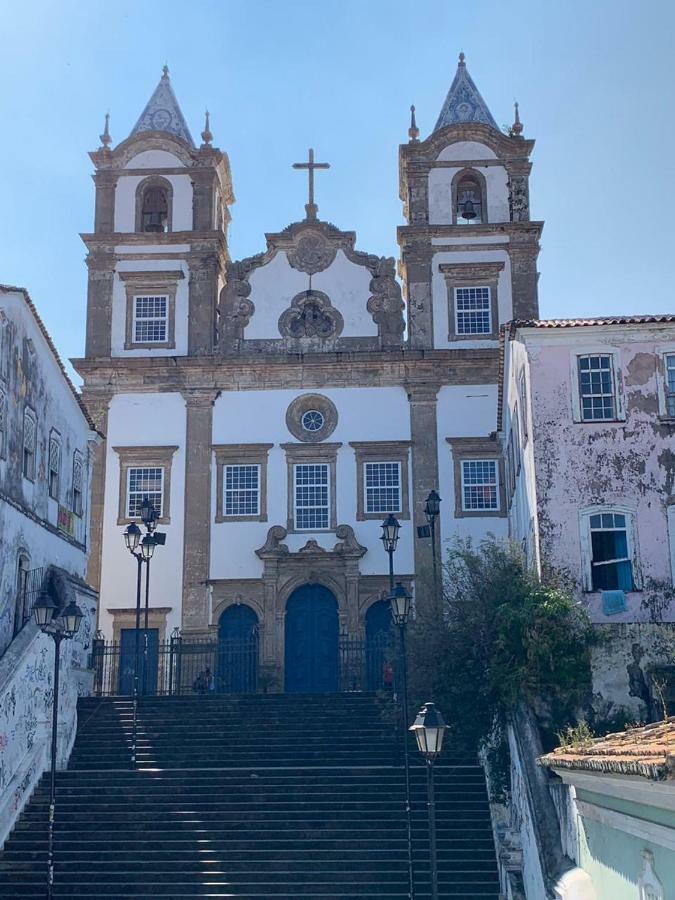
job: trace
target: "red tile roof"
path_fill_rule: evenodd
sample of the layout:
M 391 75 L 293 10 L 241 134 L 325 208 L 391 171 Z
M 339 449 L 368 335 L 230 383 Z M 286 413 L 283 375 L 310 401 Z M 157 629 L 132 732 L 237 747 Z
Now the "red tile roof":
M 514 320 L 506 325 L 511 327 L 511 334 L 515 328 L 531 327 L 536 328 L 566 328 L 582 326 L 646 324 L 660 324 L 675 323 L 675 314 L 656 314 L 652 315 L 636 315 L 582 318 L 571 319 L 525 320 Z

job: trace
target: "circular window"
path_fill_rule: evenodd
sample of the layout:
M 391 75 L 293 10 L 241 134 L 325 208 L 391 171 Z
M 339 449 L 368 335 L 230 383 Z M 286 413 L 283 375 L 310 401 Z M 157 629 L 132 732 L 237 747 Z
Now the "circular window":
M 325 421 L 324 416 L 320 411 L 312 409 L 314 410 L 309 410 L 303 414 L 301 421 L 302 427 L 309 432 L 315 432 L 320 430 L 323 426 Z

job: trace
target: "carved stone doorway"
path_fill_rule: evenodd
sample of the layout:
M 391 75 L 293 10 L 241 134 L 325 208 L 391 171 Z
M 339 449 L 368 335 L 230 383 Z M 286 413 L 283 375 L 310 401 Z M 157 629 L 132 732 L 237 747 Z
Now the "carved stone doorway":
M 321 693 L 338 691 L 339 626 L 337 601 L 332 592 L 320 584 L 307 584 L 296 589 L 287 601 L 285 621 L 285 688 L 286 692 Z

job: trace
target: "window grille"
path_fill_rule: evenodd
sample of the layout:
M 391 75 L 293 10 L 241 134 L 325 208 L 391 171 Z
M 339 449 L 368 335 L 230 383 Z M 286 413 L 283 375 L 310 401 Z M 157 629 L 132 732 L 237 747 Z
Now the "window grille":
M 157 512 L 158 518 L 162 518 L 163 498 L 163 479 L 164 471 L 162 467 L 130 467 L 128 471 L 127 518 L 140 518 L 141 506 L 146 496 Z
M 35 476 L 35 463 L 37 431 L 36 421 L 33 412 L 27 410 L 24 414 L 23 447 L 23 474 L 27 479 L 34 480 Z
M 168 320 L 168 297 L 164 295 L 157 295 L 153 296 L 135 296 L 134 301 L 134 342 L 143 344 L 162 343 L 167 341 Z
M 578 366 L 579 388 L 581 407 L 581 417 L 583 421 L 612 420 L 616 418 L 612 361 L 612 357 L 608 355 L 590 355 L 578 357 Z
M 493 511 L 499 509 L 497 460 L 462 460 L 462 493 L 463 509 L 467 511 Z
M 665 377 L 666 407 L 667 416 L 671 417 L 675 417 L 675 354 L 668 354 L 665 358 Z
M 630 591 L 634 589 L 632 563 L 629 551 L 627 526 L 625 514 L 607 512 L 590 515 L 592 591 L 617 590 Z
M 491 334 L 492 328 L 490 301 L 490 288 L 485 286 L 467 287 L 455 288 L 455 304 L 456 330 L 457 334 Z
M 49 496 L 58 500 L 59 490 L 59 484 L 61 461 L 61 446 L 57 437 L 51 436 L 49 443 Z
M 365 508 L 366 513 L 401 513 L 401 467 L 399 462 L 365 462 L 364 469 Z
M 83 507 L 82 498 L 83 500 L 83 462 L 79 452 L 76 451 L 73 458 L 72 489 L 73 495 L 72 499 L 73 511 L 76 515 L 81 516 Z
M 254 464 L 244 465 L 224 465 L 224 516 L 256 516 L 260 514 L 260 466 Z
M 327 529 L 329 525 L 329 466 L 325 464 L 295 464 L 294 469 L 295 529 L 304 530 L 314 530 Z

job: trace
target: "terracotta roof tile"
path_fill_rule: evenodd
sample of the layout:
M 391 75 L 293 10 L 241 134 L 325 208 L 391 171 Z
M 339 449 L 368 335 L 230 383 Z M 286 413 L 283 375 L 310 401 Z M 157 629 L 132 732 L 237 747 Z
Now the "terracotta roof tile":
M 632 315 L 568 319 L 524 320 L 515 320 L 510 323 L 512 329 L 522 327 L 545 328 L 568 328 L 582 326 L 613 325 L 642 324 L 660 324 L 675 323 L 675 314 L 656 314 L 652 315 Z
M 539 759 L 539 765 L 551 768 L 563 768 L 626 775 L 638 775 L 654 780 L 675 779 L 675 716 L 661 722 L 631 729 L 596 739 L 586 745 L 559 748 Z

